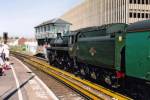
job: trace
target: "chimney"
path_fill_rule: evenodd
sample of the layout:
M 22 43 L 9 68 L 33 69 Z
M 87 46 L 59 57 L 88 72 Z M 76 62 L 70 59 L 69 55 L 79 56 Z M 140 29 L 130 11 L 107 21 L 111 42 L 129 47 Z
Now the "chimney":
M 57 38 L 61 37 L 61 33 L 57 33 Z

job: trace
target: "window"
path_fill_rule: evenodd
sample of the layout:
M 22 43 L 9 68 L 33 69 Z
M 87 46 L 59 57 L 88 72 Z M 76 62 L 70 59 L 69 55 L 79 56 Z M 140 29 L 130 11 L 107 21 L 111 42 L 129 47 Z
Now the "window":
M 136 18 L 136 13 L 132 13 L 134 14 L 134 18 Z
M 138 13 L 138 18 L 140 18 L 140 13 Z
M 142 0 L 142 4 L 144 4 L 144 1 L 146 0 Z
M 40 32 L 43 32 L 43 28 L 41 26 L 40 28 Z
M 148 4 L 148 0 L 146 0 L 146 4 Z
M 138 4 L 140 4 L 140 0 L 138 0 Z
M 46 32 L 46 26 L 44 26 L 44 32 Z
M 129 15 L 130 18 L 132 18 L 132 12 L 130 12 Z
M 129 4 L 132 4 L 132 0 L 128 1 L 131 3 Z
M 142 13 L 142 18 L 144 18 L 144 13 Z
M 146 18 L 148 18 L 148 13 L 146 13 Z
M 46 31 L 50 31 L 48 30 L 49 26 L 47 25 L 46 25 Z
M 50 31 L 50 25 L 48 25 L 48 31 Z
M 43 32 L 43 30 L 41 26 L 40 28 L 40 32 Z
M 134 4 L 136 4 L 136 0 L 134 0 Z

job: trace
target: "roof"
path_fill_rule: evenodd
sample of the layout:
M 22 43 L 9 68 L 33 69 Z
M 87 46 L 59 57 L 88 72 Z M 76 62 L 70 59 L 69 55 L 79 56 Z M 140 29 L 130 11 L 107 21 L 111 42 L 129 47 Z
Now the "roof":
M 146 20 L 142 21 L 136 22 L 128 26 L 127 30 L 128 32 L 141 31 L 150 30 L 150 20 Z
M 85 32 L 99 30 L 108 30 L 105 32 L 110 33 L 112 33 L 122 31 L 124 31 L 127 26 L 127 24 L 121 23 L 113 23 L 111 24 L 107 24 L 100 26 L 95 26 L 84 28 L 79 29 L 70 33 L 70 35 L 74 35 L 81 32 Z
M 35 28 L 45 25 L 50 24 L 72 24 L 59 18 L 54 18 L 54 19 L 46 21 L 36 26 Z

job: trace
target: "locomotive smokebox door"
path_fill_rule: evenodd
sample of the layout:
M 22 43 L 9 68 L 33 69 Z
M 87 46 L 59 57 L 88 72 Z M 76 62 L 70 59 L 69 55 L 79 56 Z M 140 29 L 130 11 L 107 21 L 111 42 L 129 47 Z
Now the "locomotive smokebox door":
M 4 43 L 7 43 L 8 37 L 8 33 L 7 32 L 3 32 L 3 37 Z

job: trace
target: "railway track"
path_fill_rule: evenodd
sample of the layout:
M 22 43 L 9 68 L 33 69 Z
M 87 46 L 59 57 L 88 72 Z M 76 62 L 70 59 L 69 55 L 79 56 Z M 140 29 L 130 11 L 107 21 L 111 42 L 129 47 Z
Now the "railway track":
M 125 96 L 111 90 L 105 88 L 101 86 L 86 80 L 83 80 L 78 77 L 74 76 L 74 75 L 67 72 L 61 70 L 57 68 L 51 66 L 43 60 L 39 59 L 35 57 L 19 53 L 15 52 L 12 52 L 13 55 L 20 58 L 21 59 L 22 59 L 27 63 L 35 67 L 52 76 L 59 80 L 74 90 L 88 99 L 92 99 L 97 100 L 101 99 L 101 100 L 105 99 L 106 100 L 127 100 L 132 99 Z

